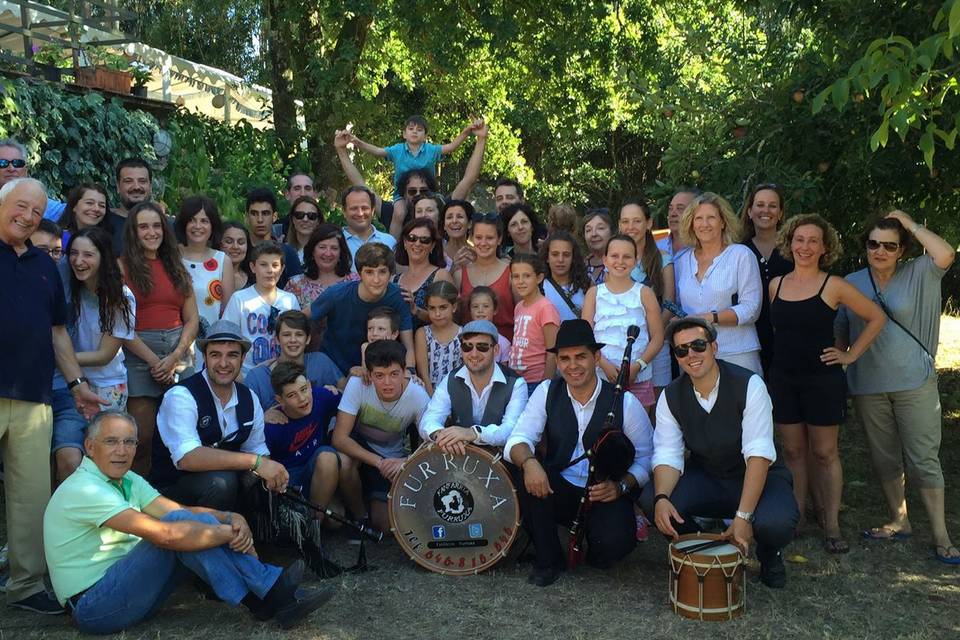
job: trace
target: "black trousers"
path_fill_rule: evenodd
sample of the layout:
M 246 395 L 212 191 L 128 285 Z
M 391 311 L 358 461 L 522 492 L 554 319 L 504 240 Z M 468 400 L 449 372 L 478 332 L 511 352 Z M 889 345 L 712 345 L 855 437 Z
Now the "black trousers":
M 562 549 L 557 531 L 558 523 L 569 527 L 576 515 L 584 489 L 571 484 L 556 471 L 548 471 L 548 477 L 553 493 L 544 498 L 536 498 L 528 493 L 522 479 L 519 483 L 521 507 L 525 525 L 533 540 L 536 551 L 535 565 L 540 569 L 561 568 L 566 564 L 566 551 Z M 584 524 L 588 563 L 601 568 L 607 568 L 630 553 L 636 545 L 635 530 L 635 520 L 632 503 L 628 498 L 622 497 L 610 503 L 591 503 Z
M 186 472 L 182 473 L 176 483 L 160 489 L 161 493 L 168 498 L 186 506 L 200 506 L 225 511 L 233 511 L 237 509 L 238 497 L 242 483 L 241 475 L 246 472 L 230 471 L 207 471 L 205 472 Z
M 700 468 L 687 466 L 670 496 L 670 502 L 685 521 L 683 524 L 672 522 L 679 534 L 695 533 L 699 530 L 692 516 L 712 518 L 732 518 L 737 510 L 743 486 L 743 478 L 716 478 Z M 770 468 L 763 491 L 754 512 L 753 534 L 757 544 L 757 555 L 761 563 L 773 556 L 792 540 L 799 517 L 799 512 L 793 492 L 792 476 L 786 467 L 778 464 Z M 654 522 L 654 483 L 650 482 L 643 489 L 640 502 L 642 508 L 650 521 Z

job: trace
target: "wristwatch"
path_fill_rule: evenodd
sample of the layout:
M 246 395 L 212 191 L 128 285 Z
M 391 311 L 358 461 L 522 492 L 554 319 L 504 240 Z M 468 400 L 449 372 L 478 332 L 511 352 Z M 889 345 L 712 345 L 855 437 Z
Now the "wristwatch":
M 68 390 L 72 391 L 76 387 L 84 383 L 88 382 L 86 377 L 81 376 L 69 382 L 67 386 Z
M 640 365 L 640 371 L 642 371 L 648 367 L 649 363 L 645 361 L 642 357 L 639 357 L 634 361 Z
M 741 519 L 748 523 L 752 524 L 754 520 L 754 512 L 748 512 L 737 510 L 734 516 Z
M 622 480 L 619 483 L 619 487 L 620 495 L 623 496 L 627 494 L 629 489 L 626 482 Z
M 474 442 L 480 443 L 479 442 L 482 436 L 482 428 L 478 425 L 472 425 L 471 427 L 472 431 L 476 434 L 476 438 Z

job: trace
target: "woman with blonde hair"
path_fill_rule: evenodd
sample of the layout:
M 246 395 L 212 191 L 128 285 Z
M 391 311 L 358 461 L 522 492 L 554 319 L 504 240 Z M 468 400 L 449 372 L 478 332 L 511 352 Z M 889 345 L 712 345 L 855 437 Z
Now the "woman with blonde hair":
M 740 225 L 728 201 L 715 193 L 706 192 L 693 199 L 682 215 L 679 228 L 682 241 L 693 248 L 676 256 L 674 265 L 680 306 L 686 314 L 700 316 L 713 323 L 717 329 L 718 358 L 751 370 L 761 375 L 760 346 L 754 324 L 759 314 L 763 295 L 760 273 L 751 250 L 734 242 L 740 232 Z
M 773 417 L 780 435 L 785 461 L 794 478 L 794 493 L 802 515 L 809 485 L 814 485 L 824 533 L 824 549 L 829 553 L 846 553 L 850 549 L 841 532 L 838 518 L 842 492 L 842 468 L 838 451 L 838 430 L 845 417 L 846 387 L 843 366 L 852 364 L 867 350 L 884 326 L 885 317 L 881 309 L 848 282 L 825 271 L 838 257 L 840 250 L 839 238 L 834 228 L 818 215 L 810 214 L 791 218 L 780 233 L 779 252 L 795 265 L 787 275 L 773 278 L 769 284 L 770 312 L 774 336 L 773 354 L 768 383 L 773 406 Z M 864 323 L 864 329 L 848 350 L 834 348 L 834 324 L 840 304 Z

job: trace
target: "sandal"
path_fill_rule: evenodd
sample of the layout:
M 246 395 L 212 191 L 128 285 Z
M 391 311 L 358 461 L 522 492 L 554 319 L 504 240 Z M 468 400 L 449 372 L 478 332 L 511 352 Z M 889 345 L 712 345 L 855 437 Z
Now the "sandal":
M 945 564 L 954 565 L 960 565 L 960 551 L 957 547 L 952 545 L 948 546 L 943 546 L 937 545 L 935 548 L 935 556 L 938 561 Z M 954 551 L 959 555 L 949 555 Z
M 830 536 L 824 538 L 823 547 L 826 552 L 832 554 L 843 554 L 848 553 L 850 549 L 848 543 L 843 539 L 839 537 L 828 537 Z
M 862 531 L 862 534 L 865 539 L 876 540 L 884 540 L 901 541 L 906 540 L 912 537 L 912 532 L 899 530 L 893 528 L 885 525 L 885 526 L 876 527 Z

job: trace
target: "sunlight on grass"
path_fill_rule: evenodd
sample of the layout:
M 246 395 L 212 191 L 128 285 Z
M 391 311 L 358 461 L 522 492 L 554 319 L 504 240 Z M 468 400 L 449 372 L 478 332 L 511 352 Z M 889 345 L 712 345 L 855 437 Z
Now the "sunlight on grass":
M 944 315 L 941 317 L 940 338 L 940 342 L 937 354 L 937 369 L 960 369 L 960 317 Z

